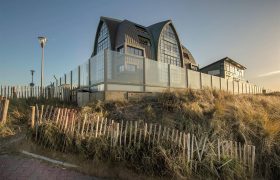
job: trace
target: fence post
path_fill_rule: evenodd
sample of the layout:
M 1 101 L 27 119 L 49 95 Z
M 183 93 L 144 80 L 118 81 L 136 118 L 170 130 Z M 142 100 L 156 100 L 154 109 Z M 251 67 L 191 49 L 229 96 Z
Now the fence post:
M 156 124 L 154 124 L 154 126 L 153 139 L 152 144 L 154 145 L 155 138 L 156 130 Z
M 183 162 L 185 162 L 185 158 L 186 144 L 186 135 L 187 134 L 183 133 Z
M 149 134 L 148 141 L 149 146 L 151 141 L 152 128 L 152 124 L 150 122 L 149 127 L 149 132 L 148 136 Z
M 141 146 L 141 142 L 142 130 L 143 129 L 139 128 L 139 144 L 138 146 L 139 150 Z M 140 128 L 140 124 L 139 122 L 139 126 Z
M 103 125 L 104 118 L 101 118 L 100 129 L 99 127 L 100 132 L 99 130 L 99 136 L 103 135 L 102 134 L 102 129 L 104 128 Z
M 190 160 L 191 148 L 191 140 L 190 136 L 191 138 L 190 133 L 188 133 L 187 136 L 187 160 L 189 164 Z
M 252 146 L 252 162 L 251 160 L 252 164 L 251 175 L 252 180 L 253 179 L 254 171 L 255 157 L 255 146 Z
M 221 157 L 220 159 L 221 152 L 220 154 L 220 139 L 216 140 L 219 142 L 217 142 L 218 150 L 218 159 L 220 162 Z
M 137 131 L 137 121 L 135 121 L 135 125 L 134 134 L 134 147 L 136 145 Z
M 3 111 L 2 112 L 1 123 L 4 124 L 6 123 L 7 116 L 9 104 L 9 100 L 7 99 L 5 99 L 3 105 L 4 103 Z
M 97 117 L 96 128 L 95 136 L 97 139 L 99 128 L 99 116 Z
M 147 130 L 147 123 L 145 123 L 144 126 L 144 142 L 146 140 Z
M 104 127 L 103 133 L 105 137 L 106 134 L 107 126 L 107 118 L 105 118 Z
M 159 125 L 158 135 L 157 144 L 161 143 L 160 142 L 160 139 L 161 135 L 160 137 L 161 131 L 161 125 Z
M 119 141 L 120 147 L 122 145 L 122 141 L 123 127 L 123 121 L 122 119 L 121 124 L 119 136 Z
M 81 135 L 83 139 L 83 137 L 84 131 L 85 123 L 87 120 L 87 114 L 85 114 L 83 121 L 81 132 Z
M 124 138 L 124 146 L 126 146 L 126 138 L 127 134 L 128 124 L 129 121 L 126 121 L 125 127 Z
M 131 145 L 132 131 L 132 123 L 134 122 L 130 121 L 130 125 L 129 138 L 129 147 Z
M 33 130 L 35 123 L 35 106 L 31 106 L 31 127 Z

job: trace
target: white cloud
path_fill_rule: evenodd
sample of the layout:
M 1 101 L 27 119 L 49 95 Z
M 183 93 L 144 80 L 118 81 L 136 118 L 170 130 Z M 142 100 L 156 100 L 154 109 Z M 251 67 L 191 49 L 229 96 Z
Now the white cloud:
M 280 74 L 280 70 L 276 71 L 274 71 L 263 74 L 261 74 L 257 77 L 263 77 L 272 76 L 273 75 Z

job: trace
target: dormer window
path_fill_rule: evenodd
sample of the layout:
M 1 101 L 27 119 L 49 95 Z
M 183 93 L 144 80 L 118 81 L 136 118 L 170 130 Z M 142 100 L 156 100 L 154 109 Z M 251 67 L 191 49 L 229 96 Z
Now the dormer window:
M 139 42 L 144 45 L 148 46 L 152 45 L 151 44 L 149 39 L 142 36 L 138 36 Z
M 137 31 L 144 34 L 148 34 L 147 30 L 145 28 L 138 25 L 135 25 Z
M 189 59 L 189 55 L 187 53 L 183 53 L 184 58 Z

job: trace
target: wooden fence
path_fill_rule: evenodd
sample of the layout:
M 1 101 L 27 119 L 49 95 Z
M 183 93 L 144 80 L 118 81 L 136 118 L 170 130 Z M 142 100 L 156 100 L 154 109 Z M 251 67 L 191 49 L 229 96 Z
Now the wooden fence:
M 0 96 L 0 122 L 1 124 L 5 124 L 6 123 L 8 110 L 9 104 L 9 100 Z
M 154 123 L 148 123 L 137 121 L 124 121 L 118 122 L 101 117 L 95 116 L 91 114 L 85 114 L 82 118 L 76 110 L 72 109 L 41 105 L 40 109 L 37 105 L 31 107 L 32 111 L 31 122 L 31 127 L 37 129 L 39 124 L 45 121 L 53 122 L 61 131 L 84 138 L 90 137 L 93 138 L 105 138 L 109 140 L 112 148 L 117 146 L 126 147 L 134 146 L 134 147 L 139 148 L 144 144 L 148 144 L 149 146 L 162 145 L 167 142 L 171 143 L 173 148 L 177 149 L 180 158 L 185 162 L 189 164 L 190 169 L 195 169 L 196 162 L 202 162 L 204 158 L 208 155 L 214 156 L 217 161 L 227 159 L 226 163 L 219 167 L 220 168 L 233 160 L 236 160 L 240 162 L 247 168 L 248 172 L 253 174 L 255 161 L 255 146 L 234 141 L 218 139 L 214 140 L 210 140 L 207 136 L 198 138 L 195 134 L 181 131 Z
M 37 86 L 32 87 L 28 86 L 0 86 L 0 96 L 3 96 L 11 99 L 14 98 L 25 98 L 23 99 L 32 98 L 42 98 L 47 99 L 56 98 L 65 101 L 76 101 L 76 98 L 75 91 L 72 91 L 70 88 L 66 87 L 43 87 L 41 90 L 41 87 Z

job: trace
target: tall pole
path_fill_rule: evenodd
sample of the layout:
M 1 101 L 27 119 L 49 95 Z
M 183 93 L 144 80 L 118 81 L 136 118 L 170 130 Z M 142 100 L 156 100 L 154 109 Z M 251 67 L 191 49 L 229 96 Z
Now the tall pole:
M 40 37 L 38 37 L 42 50 L 41 66 L 41 85 L 40 83 L 41 87 L 40 88 L 41 94 L 43 97 L 43 88 L 44 72 L 44 47 L 47 41 L 47 38 L 42 36 Z
M 41 66 L 41 92 L 42 94 L 43 87 L 44 73 L 44 46 L 42 46 L 42 51 Z

